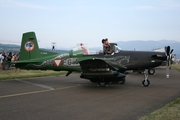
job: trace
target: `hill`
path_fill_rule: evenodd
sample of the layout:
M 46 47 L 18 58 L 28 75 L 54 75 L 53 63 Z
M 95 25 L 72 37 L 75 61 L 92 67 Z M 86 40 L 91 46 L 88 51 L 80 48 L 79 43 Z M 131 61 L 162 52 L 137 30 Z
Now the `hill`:
M 15 53 L 19 53 L 20 51 L 20 45 L 10 44 L 4 44 L 0 43 L 0 52 L 10 53 L 9 52 Z M 67 52 L 67 50 L 56 50 L 52 52 L 62 53 Z M 41 50 L 52 51 L 51 49 L 40 48 Z
M 147 51 L 159 48 L 164 48 L 166 46 L 170 46 L 172 50 L 173 49 L 174 49 L 173 54 L 176 54 L 176 57 L 179 58 L 180 58 L 180 42 L 175 41 L 171 40 L 165 40 L 155 41 L 151 40 L 145 41 L 140 40 L 137 40 L 133 41 L 129 41 L 123 42 L 125 41 L 119 41 L 117 42 L 118 46 L 124 50 L 149 50 Z

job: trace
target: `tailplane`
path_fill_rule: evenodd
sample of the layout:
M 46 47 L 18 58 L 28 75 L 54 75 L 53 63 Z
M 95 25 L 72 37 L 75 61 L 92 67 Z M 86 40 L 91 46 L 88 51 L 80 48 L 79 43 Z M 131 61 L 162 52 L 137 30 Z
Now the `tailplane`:
M 40 52 L 36 37 L 35 33 L 33 32 L 26 32 L 28 33 L 24 33 L 22 37 L 21 47 L 20 51 L 20 55 L 19 60 L 26 60 L 38 58 L 40 56 Z

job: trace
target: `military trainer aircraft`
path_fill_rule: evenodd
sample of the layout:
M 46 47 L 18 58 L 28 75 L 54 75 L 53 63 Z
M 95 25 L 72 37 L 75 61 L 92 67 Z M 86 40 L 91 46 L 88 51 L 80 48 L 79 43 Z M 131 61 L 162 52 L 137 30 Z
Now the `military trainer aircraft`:
M 91 54 L 86 47 L 82 44 L 75 49 L 71 50 L 67 53 L 60 54 L 58 53 L 48 51 L 40 50 L 37 41 L 36 37 L 35 32 L 28 32 L 23 34 L 22 39 L 19 59 L 15 64 L 16 68 L 31 70 L 43 70 L 68 71 L 66 75 L 67 76 L 75 71 L 81 72 L 80 77 L 81 78 L 90 80 L 92 82 L 96 82 L 102 85 L 106 85 L 111 82 L 118 82 L 123 84 L 125 81 L 126 71 L 130 70 L 139 71 L 143 71 L 144 76 L 144 80 L 142 81 L 142 85 L 146 87 L 150 85 L 150 81 L 148 79 L 148 74 L 154 74 L 155 70 L 153 68 L 159 66 L 164 62 L 166 62 L 167 74 L 167 79 L 169 76 L 169 67 L 171 58 L 171 54 L 174 50 L 170 50 L 170 46 L 166 47 L 165 52 L 143 51 L 125 51 L 119 49 L 116 43 L 111 43 L 111 51 L 107 52 L 102 50 L 97 53 Z M 149 73 L 145 72 L 148 70 Z

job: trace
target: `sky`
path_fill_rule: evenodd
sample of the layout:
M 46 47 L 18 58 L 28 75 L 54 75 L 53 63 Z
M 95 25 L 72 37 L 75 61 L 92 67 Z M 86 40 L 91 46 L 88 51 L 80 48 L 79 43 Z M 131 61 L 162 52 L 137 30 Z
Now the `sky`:
M 110 42 L 122 41 L 141 40 L 160 40 L 164 39 L 169 40 L 175 40 L 180 42 L 180 0 L 50 0 L 0 0 L 0 43 L 12 43 L 19 44 L 21 43 L 22 33 L 34 31 L 38 40 L 39 46 L 42 48 L 47 48 L 52 46 L 54 42 L 56 47 L 71 47 L 75 46 L 79 43 L 101 45 L 101 40 L 104 38 L 108 38 Z

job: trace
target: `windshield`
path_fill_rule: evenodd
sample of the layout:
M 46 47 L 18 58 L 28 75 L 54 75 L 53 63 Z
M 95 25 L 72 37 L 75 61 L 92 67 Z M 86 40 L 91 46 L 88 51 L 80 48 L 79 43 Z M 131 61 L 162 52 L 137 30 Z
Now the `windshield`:
M 114 45 L 114 51 L 115 53 L 119 53 L 121 50 L 121 48 L 116 45 Z

